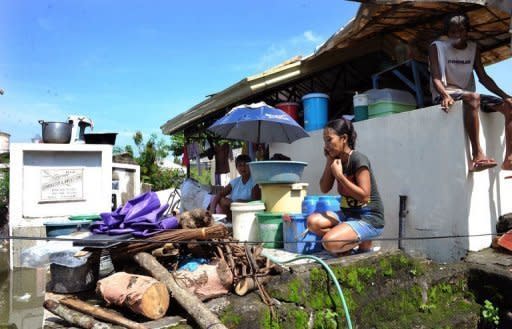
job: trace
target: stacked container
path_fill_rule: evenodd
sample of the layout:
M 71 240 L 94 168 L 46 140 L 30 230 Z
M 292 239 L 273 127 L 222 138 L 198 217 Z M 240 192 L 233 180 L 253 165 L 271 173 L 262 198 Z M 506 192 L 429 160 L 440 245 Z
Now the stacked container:
M 413 95 L 406 91 L 387 88 L 382 89 L 372 89 L 368 90 L 363 94 L 366 94 L 368 99 L 368 118 L 374 118 L 387 115 L 409 111 L 416 109 L 416 101 Z
M 301 213 L 302 202 L 306 196 L 308 184 L 300 182 L 304 168 L 307 166 L 307 163 L 295 161 L 258 161 L 249 163 L 251 174 L 254 180 L 261 187 L 262 200 L 265 205 L 266 212 L 255 213 L 259 224 L 259 233 L 260 241 L 264 241 L 264 247 L 271 248 L 283 248 L 283 214 Z

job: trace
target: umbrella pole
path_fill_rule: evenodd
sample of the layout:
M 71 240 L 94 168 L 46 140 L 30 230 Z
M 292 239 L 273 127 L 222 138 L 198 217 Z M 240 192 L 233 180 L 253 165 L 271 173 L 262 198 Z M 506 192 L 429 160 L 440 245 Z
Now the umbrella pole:
M 259 119 L 258 123 L 257 138 L 257 143 L 260 144 L 260 140 L 261 126 L 261 122 Z

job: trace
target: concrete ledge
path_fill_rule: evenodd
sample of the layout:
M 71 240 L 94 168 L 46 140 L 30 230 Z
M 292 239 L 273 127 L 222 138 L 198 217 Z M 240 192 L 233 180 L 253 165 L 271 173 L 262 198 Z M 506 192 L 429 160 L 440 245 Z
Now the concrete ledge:
M 465 133 L 462 117 L 462 102 L 457 102 L 447 114 L 437 106 L 361 121 L 354 124 L 358 135 L 356 148 L 369 157 L 384 204 L 386 225 L 383 238 L 398 238 L 399 216 L 399 195 L 406 195 L 408 212 L 404 225 L 404 236 L 419 239 L 403 241 L 405 250 L 417 252 L 437 261 L 454 261 L 464 256 L 468 250 L 477 251 L 489 246 L 499 215 L 512 211 L 512 203 L 506 201 L 512 199 L 512 181 L 503 179 L 508 174 L 497 168 L 476 173 L 468 173 L 468 165 L 470 158 L 469 143 Z M 320 194 L 318 183 L 324 164 L 322 130 L 310 132 L 311 137 L 296 141 L 292 144 L 271 144 L 271 154 L 280 153 L 290 156 L 292 160 L 309 162 L 302 177 L 304 182 L 309 183 L 308 194 Z M 485 152 L 499 163 L 504 159 L 504 119 L 500 113 L 481 113 L 480 141 Z M 381 241 L 376 243 L 386 248 L 398 247 L 397 241 Z M 333 188 L 330 194 L 337 194 Z

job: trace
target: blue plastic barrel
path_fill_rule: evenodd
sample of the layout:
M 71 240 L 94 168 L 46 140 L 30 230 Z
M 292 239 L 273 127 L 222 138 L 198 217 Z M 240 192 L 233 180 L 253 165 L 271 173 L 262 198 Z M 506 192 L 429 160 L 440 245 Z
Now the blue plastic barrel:
M 302 98 L 304 113 L 304 130 L 309 131 L 323 129 L 327 122 L 328 116 L 328 101 L 329 97 L 327 94 L 319 93 L 312 93 L 304 95 Z

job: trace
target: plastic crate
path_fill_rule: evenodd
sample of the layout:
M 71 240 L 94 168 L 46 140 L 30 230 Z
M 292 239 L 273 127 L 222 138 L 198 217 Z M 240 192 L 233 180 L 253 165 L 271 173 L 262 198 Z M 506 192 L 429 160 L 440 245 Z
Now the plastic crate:
M 416 104 L 407 104 L 390 101 L 379 101 L 369 105 L 368 112 L 368 117 L 371 118 L 379 117 L 387 115 L 396 113 L 400 113 L 416 109 Z
M 306 221 L 307 216 L 303 214 L 293 214 L 289 215 L 290 221 L 283 221 L 283 226 L 284 248 L 287 251 L 300 254 L 309 254 L 322 251 L 322 242 L 320 237 L 311 232 L 308 232 L 303 235 L 307 226 Z

